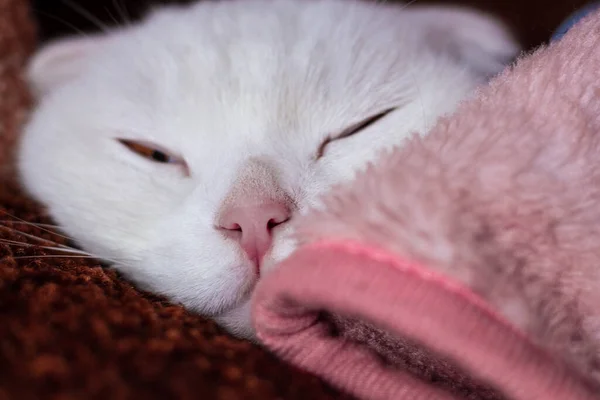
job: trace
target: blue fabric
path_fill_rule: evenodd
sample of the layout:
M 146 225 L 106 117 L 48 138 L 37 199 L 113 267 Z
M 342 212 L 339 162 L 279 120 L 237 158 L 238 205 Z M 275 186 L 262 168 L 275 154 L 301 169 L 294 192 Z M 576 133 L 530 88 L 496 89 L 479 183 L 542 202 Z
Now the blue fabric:
M 600 8 L 600 2 L 593 2 L 582 8 L 574 13 L 565 20 L 553 34 L 551 40 L 552 41 L 558 40 L 563 37 L 565 33 L 569 30 L 578 22 L 583 18 L 592 12 Z

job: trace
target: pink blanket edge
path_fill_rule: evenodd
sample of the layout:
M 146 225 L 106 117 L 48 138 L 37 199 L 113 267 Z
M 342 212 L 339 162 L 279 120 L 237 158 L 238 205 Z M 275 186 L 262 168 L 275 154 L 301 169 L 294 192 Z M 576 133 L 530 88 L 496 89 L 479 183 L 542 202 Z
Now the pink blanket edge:
M 424 346 L 451 359 L 475 377 L 501 389 L 509 398 L 520 400 L 558 398 L 580 400 L 596 398 L 581 381 L 564 366 L 536 347 L 477 297 L 461 286 L 418 266 L 405 263 L 382 250 L 366 247 L 358 243 L 326 242 L 310 245 L 295 253 L 256 290 L 254 319 L 259 339 L 280 357 L 327 380 L 336 386 L 362 399 L 455 399 L 452 395 L 422 381 L 401 370 L 385 365 L 366 347 L 331 335 L 326 323 L 319 320 L 317 310 L 323 310 L 366 320 L 389 332 L 414 339 Z

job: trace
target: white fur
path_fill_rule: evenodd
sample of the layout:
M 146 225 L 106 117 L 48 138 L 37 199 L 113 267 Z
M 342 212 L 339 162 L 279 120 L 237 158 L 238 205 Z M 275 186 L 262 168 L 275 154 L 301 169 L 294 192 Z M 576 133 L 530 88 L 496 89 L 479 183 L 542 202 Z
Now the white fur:
M 142 287 L 161 293 L 197 312 L 212 317 L 239 336 L 252 337 L 248 302 L 256 279 L 253 269 L 237 246 L 214 228 L 216 213 L 238 177 L 255 161 L 268 166 L 282 189 L 292 198 L 299 213 L 316 204 L 318 196 L 335 184 L 349 179 L 382 149 L 401 143 L 411 132 L 425 133 L 438 117 L 449 112 L 478 85 L 500 70 L 518 51 L 510 35 L 497 21 L 467 10 L 394 6 L 345 0 L 228 0 L 158 9 L 142 23 L 92 38 L 64 40 L 40 50 L 31 63 L 29 78 L 40 101 L 24 133 L 20 155 L 20 170 L 25 187 L 48 207 L 55 220 L 89 252 L 112 261 L 118 269 Z M 192 173 L 188 178 L 176 166 L 153 163 L 130 152 L 114 138 L 143 139 L 183 155 Z M 320 161 L 313 158 L 324 138 L 394 105 L 399 109 L 359 134 L 331 143 Z M 295 248 L 285 224 L 275 230 L 275 244 L 268 261 L 280 260 Z

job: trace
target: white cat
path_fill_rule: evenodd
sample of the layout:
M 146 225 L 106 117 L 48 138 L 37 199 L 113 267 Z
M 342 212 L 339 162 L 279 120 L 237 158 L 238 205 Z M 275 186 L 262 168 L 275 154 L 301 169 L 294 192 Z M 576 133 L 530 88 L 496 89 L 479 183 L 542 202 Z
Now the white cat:
M 451 111 L 478 85 L 501 70 L 518 52 L 516 42 L 498 20 L 459 8 L 411 7 L 344 0 L 228 0 L 160 8 L 140 23 L 96 36 L 64 39 L 39 50 L 30 64 L 29 78 L 39 102 L 25 130 L 18 162 L 23 182 L 30 193 L 47 206 L 54 220 L 87 251 L 107 260 L 139 286 L 161 294 L 215 320 L 240 337 L 252 337 L 249 312 L 249 297 L 260 275 L 294 248 L 286 222 L 317 203 L 318 196 L 336 183 L 347 181 L 382 149 L 401 143 L 411 132 L 426 132 L 438 117 Z

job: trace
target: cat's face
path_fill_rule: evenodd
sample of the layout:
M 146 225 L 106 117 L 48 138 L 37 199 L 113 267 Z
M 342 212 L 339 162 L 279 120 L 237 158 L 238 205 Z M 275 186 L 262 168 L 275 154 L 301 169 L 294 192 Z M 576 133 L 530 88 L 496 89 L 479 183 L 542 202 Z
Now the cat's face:
M 439 116 L 452 111 L 457 104 L 516 54 L 516 45 L 498 22 L 461 10 L 395 6 L 339 0 L 231 0 L 158 10 L 142 23 L 96 37 L 64 40 L 41 50 L 31 62 L 30 79 L 40 101 L 23 136 L 19 163 L 23 183 L 33 195 L 47 205 L 52 216 L 87 251 L 108 260 L 141 287 L 165 295 L 195 311 L 210 316 L 240 336 L 252 336 L 248 303 L 257 279 L 294 248 L 287 222 L 318 202 L 318 196 L 334 184 L 348 180 L 381 150 L 401 143 L 412 132 L 425 132 Z

